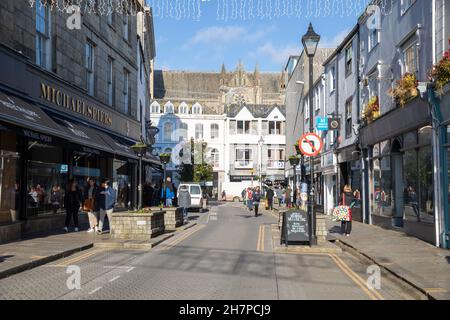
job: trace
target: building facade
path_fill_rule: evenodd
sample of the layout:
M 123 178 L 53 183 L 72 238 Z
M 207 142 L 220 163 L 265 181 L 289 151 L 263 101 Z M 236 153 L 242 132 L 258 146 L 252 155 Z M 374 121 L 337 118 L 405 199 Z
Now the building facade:
M 285 72 L 273 73 L 260 72 L 257 65 L 252 73 L 247 71 L 240 62 L 233 72 L 227 72 L 224 65 L 219 72 L 156 71 L 155 76 L 155 99 L 150 108 L 151 120 L 158 124 L 160 131 L 156 145 L 156 152 L 172 152 L 172 157 L 178 157 L 173 152 L 177 147 L 191 140 L 208 143 L 205 158 L 210 161 L 214 168 L 214 178 L 212 182 L 212 194 L 220 194 L 224 190 L 229 197 L 239 196 L 243 188 L 256 181 L 260 167 L 259 155 L 256 146 L 261 136 L 269 136 L 265 142 L 267 158 L 273 159 L 269 168 L 263 167 L 263 176 L 272 176 L 278 179 L 284 179 L 284 169 L 281 165 L 281 158 L 284 162 L 284 152 L 285 143 L 284 126 L 285 116 L 284 112 Z M 168 164 L 168 174 L 179 184 L 176 163 Z M 283 151 L 268 151 L 269 144 L 280 144 Z M 237 159 L 241 159 L 244 164 L 241 169 Z M 245 148 L 247 142 L 253 147 Z M 238 149 L 237 144 L 245 146 Z M 274 163 L 280 166 L 277 170 Z
M 135 207 L 137 197 L 137 158 L 129 147 L 141 138 L 142 126 L 138 114 L 138 30 L 136 16 L 126 11 L 104 15 L 97 13 L 95 4 L 85 2 L 81 12 L 81 29 L 70 30 L 67 26 L 68 13 L 57 9 L 53 3 L 37 1 L 32 8 L 28 2 L 7 0 L 0 3 L 3 22 L 0 26 L 0 136 L 0 217 L 2 241 L 19 237 L 21 233 L 62 226 L 64 208 L 53 211 L 50 198 L 53 188 L 60 188 L 63 195 L 69 178 L 77 180 L 80 186 L 84 186 L 88 177 L 110 179 L 118 195 L 118 207 Z M 148 172 L 159 166 L 157 159 L 149 155 L 144 158 Z M 134 8 L 147 13 L 142 1 L 134 1 Z M 146 67 L 146 78 L 150 79 L 150 69 Z M 151 29 L 147 36 L 153 38 Z
M 426 90 L 430 70 L 443 56 L 449 45 L 449 5 L 444 1 L 400 1 L 384 2 L 383 10 L 374 10 L 380 1 L 372 1 L 365 11 L 359 18 L 355 27 L 323 64 L 324 84 L 324 116 L 340 118 L 340 130 L 323 133 L 325 148 L 321 155 L 321 162 L 324 191 L 324 212 L 329 214 L 336 205 L 343 186 L 349 184 L 361 200 L 357 202 L 354 216 L 356 220 L 398 230 L 439 246 L 448 247 L 448 224 L 449 219 L 447 162 L 448 152 L 446 124 L 448 119 L 445 106 L 448 102 L 448 85 L 441 93 Z M 309 108 L 307 101 L 301 102 L 302 97 L 289 103 L 289 89 L 286 96 L 287 114 L 298 104 L 302 104 L 305 111 Z M 405 100 L 398 89 L 410 79 L 419 86 L 410 90 Z M 306 111 L 302 118 L 304 128 L 308 127 Z M 316 81 L 314 90 L 320 90 L 320 82 Z M 293 147 L 292 142 L 288 142 L 288 151 Z M 290 129 L 289 119 L 294 119 L 288 115 L 288 133 Z M 446 194 L 434 191 L 444 189 Z M 440 120 L 432 122 L 432 117 Z M 299 76 L 294 82 L 303 79 Z M 321 201 L 318 193 L 315 198 Z M 287 88 L 294 84 L 290 81 Z

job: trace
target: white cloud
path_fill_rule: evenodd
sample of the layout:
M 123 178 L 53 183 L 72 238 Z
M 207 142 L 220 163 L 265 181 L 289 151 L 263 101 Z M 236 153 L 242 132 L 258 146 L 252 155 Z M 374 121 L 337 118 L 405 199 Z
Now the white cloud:
M 329 38 L 325 37 L 320 41 L 319 46 L 319 47 L 326 48 L 333 48 L 338 46 L 345 38 L 349 33 L 352 30 L 348 29 L 346 29 L 336 34 L 333 38 Z
M 266 42 L 265 44 L 257 48 L 256 55 L 263 59 L 269 59 L 275 63 L 284 66 L 288 59 L 292 55 L 296 55 L 300 54 L 301 50 L 302 50 L 299 45 L 289 44 L 279 47 L 274 46 L 271 42 Z
M 276 29 L 272 26 L 267 27 L 269 28 L 252 30 L 248 28 L 240 26 L 214 26 L 206 28 L 200 30 L 182 46 L 185 50 L 195 45 L 202 44 L 206 44 L 211 47 L 218 48 L 222 48 L 232 43 L 254 43 L 266 37 L 267 35 Z

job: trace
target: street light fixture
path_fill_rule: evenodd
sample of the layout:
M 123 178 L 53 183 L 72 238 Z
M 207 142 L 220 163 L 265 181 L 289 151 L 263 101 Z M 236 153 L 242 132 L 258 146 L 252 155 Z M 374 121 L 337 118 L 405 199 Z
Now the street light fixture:
M 141 135 L 141 141 L 136 142 L 136 144 L 132 146 L 131 147 L 131 148 L 137 156 L 139 159 L 139 166 L 138 185 L 138 210 L 142 209 L 143 192 L 142 183 L 142 158 L 146 153 L 148 146 L 144 141 L 143 137 Z
M 314 81 L 313 66 L 313 60 L 317 50 L 318 44 L 320 40 L 320 36 L 315 32 L 313 28 L 312 23 L 310 23 L 308 29 L 307 33 L 302 37 L 302 42 L 305 52 L 309 59 L 309 114 L 309 129 L 310 133 L 314 133 L 314 119 L 313 96 L 313 91 L 312 89 Z M 308 207 L 310 222 L 310 235 L 313 242 L 309 244 L 316 244 L 316 221 L 314 209 L 314 166 L 313 161 L 314 157 L 310 156 L 310 176 L 309 199 Z

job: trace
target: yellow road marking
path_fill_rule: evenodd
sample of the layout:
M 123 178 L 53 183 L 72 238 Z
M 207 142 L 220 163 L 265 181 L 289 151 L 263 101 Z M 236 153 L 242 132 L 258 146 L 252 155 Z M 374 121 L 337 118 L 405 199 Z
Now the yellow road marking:
M 425 288 L 424 290 L 429 293 L 442 293 L 447 292 L 447 290 L 443 288 Z
M 260 225 L 259 229 L 258 238 L 257 247 L 257 251 L 262 252 L 264 251 L 264 241 L 265 231 L 265 227 L 264 225 Z
M 71 259 L 65 261 L 65 262 L 55 265 L 53 266 L 58 267 L 63 267 L 79 262 L 92 256 L 98 253 L 105 251 L 106 250 L 94 250 L 94 251 L 86 253 Z
M 357 274 L 340 258 L 337 255 L 333 254 L 328 254 L 331 258 L 347 276 L 349 276 L 363 291 L 373 300 L 384 300 L 380 293 L 374 290 L 369 290 L 365 281 Z
M 164 247 L 162 247 L 158 250 L 154 250 L 157 251 L 167 250 L 169 249 L 180 243 L 195 233 L 199 231 L 205 227 L 207 225 L 199 225 L 198 227 L 194 228 L 190 231 L 185 234 L 182 235 L 178 238 L 169 243 Z

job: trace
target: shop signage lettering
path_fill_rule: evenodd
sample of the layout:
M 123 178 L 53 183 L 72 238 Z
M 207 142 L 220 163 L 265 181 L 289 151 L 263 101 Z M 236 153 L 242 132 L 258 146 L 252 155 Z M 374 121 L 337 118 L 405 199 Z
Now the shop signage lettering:
M 25 130 L 24 128 L 23 132 L 26 137 L 44 142 L 49 143 L 53 142 L 52 141 L 52 137 L 42 134 L 28 130 Z
M 91 119 L 99 122 L 105 125 L 110 126 L 112 125 L 112 116 L 103 111 L 95 106 L 89 105 L 83 101 L 65 93 L 55 88 L 45 84 L 41 83 L 40 97 L 45 100 L 54 104 L 60 107 L 64 107 L 67 109 L 71 110 Z

